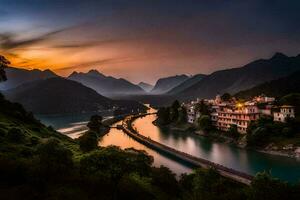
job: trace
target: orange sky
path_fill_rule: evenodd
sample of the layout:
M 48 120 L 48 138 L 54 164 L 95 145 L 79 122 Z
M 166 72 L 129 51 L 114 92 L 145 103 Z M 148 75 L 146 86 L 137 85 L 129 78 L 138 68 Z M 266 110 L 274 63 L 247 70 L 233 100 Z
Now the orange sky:
M 282 52 L 288 55 L 297 55 L 300 51 L 300 29 L 298 25 L 300 18 L 299 12 L 300 4 L 289 1 L 283 5 L 279 3 L 266 4 L 262 1 L 195 1 L 189 0 L 175 3 L 171 1 L 139 1 L 135 0 L 127 1 L 97 1 L 92 0 L 87 2 L 78 0 L 68 1 L 55 1 L 47 0 L 30 3 L 19 0 L 0 0 L 0 53 L 6 55 L 12 62 L 13 66 L 31 69 L 50 69 L 62 76 L 66 76 L 75 71 L 87 71 L 91 69 L 96 69 L 107 75 L 125 78 L 135 83 L 142 81 L 153 83 L 159 78 L 179 74 L 211 73 L 217 70 L 234 67 L 238 67 L 258 58 L 268 58 L 276 52 Z

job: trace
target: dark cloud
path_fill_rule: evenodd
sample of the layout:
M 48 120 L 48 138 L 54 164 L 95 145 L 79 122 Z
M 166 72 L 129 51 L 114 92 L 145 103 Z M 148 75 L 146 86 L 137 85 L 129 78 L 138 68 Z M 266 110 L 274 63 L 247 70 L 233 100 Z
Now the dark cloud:
M 29 46 L 45 41 L 49 39 L 53 36 L 57 34 L 65 31 L 69 29 L 68 28 L 64 28 L 64 29 L 55 30 L 55 31 L 48 32 L 39 36 L 33 37 L 34 38 L 20 40 L 16 39 L 16 33 L 0 33 L 0 45 L 2 49 L 8 50 L 16 48 Z

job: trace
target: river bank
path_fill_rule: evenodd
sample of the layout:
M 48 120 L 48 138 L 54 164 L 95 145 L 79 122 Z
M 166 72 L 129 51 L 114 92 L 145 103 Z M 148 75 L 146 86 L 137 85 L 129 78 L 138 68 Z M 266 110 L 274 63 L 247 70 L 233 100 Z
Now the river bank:
M 143 115 L 129 116 L 124 119 L 123 127 L 123 131 L 131 137 L 150 148 L 154 149 L 158 151 L 161 151 L 171 156 L 173 156 L 183 161 L 187 162 L 196 167 L 200 167 L 206 169 L 213 168 L 222 176 L 243 184 L 250 185 L 253 178 L 251 175 L 229 168 L 217 163 L 212 162 L 208 160 L 198 157 L 189 154 L 170 147 L 154 140 L 139 133 L 132 125 L 135 120 L 141 117 L 145 117 L 147 115 L 152 115 L 150 114 L 141 114 Z
M 251 149 L 260 152 L 272 155 L 283 156 L 293 158 L 300 158 L 300 146 L 299 146 L 292 144 L 287 143 L 285 144 L 280 143 L 280 145 L 273 142 L 263 147 L 251 147 L 247 146 L 247 144 L 246 135 L 241 136 L 238 138 L 234 138 L 227 135 L 226 136 L 226 132 L 215 130 L 209 133 L 206 133 L 196 128 L 195 125 L 187 123 L 180 123 L 182 124 L 172 123 L 167 125 L 163 125 L 159 124 L 157 120 L 156 120 L 151 123 L 156 126 L 162 128 L 184 133 L 188 132 L 202 137 L 205 137 L 215 142 L 219 142 L 227 144 L 234 145 L 239 148 L 246 149 Z

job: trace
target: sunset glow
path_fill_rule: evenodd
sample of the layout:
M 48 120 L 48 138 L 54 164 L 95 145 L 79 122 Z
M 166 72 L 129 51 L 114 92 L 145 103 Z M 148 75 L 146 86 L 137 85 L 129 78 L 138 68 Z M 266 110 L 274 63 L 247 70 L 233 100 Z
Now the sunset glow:
M 12 62 L 14 66 L 30 69 L 36 68 L 43 69 L 50 69 L 61 75 L 66 76 L 75 70 L 84 72 L 90 69 L 97 69 L 106 74 L 126 78 L 134 82 L 142 80 L 154 83 L 159 77 L 177 74 L 184 74 L 210 73 L 218 69 L 224 69 L 230 67 L 237 67 L 253 59 L 271 56 L 274 52 L 279 51 L 293 55 L 300 51 L 299 46 L 299 26 L 295 25 L 299 22 L 299 4 L 291 1 L 283 6 L 279 2 L 259 1 L 228 1 L 224 2 L 216 1 L 184 1 L 185 3 L 173 3 L 169 1 L 104 1 L 59 1 L 16 1 L 0 0 L 1 7 L 0 22 L 0 52 L 8 57 Z

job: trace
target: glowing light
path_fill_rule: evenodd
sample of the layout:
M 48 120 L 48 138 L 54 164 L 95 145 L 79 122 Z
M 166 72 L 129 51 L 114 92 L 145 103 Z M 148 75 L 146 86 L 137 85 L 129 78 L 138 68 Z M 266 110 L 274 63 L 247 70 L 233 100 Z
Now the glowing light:
M 239 103 L 236 105 L 238 108 L 242 108 L 243 106 L 243 104 Z

